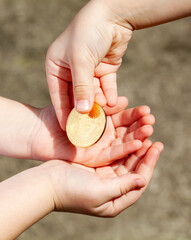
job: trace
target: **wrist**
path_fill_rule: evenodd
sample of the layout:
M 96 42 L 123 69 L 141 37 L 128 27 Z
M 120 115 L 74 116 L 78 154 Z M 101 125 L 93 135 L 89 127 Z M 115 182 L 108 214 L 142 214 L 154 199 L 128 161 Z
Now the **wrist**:
M 38 109 L 26 105 L 12 100 L 0 97 L 0 130 L 1 134 L 0 139 L 0 154 L 3 155 L 16 158 L 30 158 L 30 139 L 32 136 L 34 125 L 36 125 L 36 120 L 38 119 L 37 114 L 38 116 Z
M 67 182 L 62 180 L 65 179 L 67 166 L 68 166 L 64 161 L 58 160 L 51 160 L 42 164 L 40 167 L 44 171 L 46 178 L 47 189 L 49 189 L 49 200 L 51 203 L 51 211 L 57 210 L 56 211 L 62 210 L 63 212 L 65 208 L 64 203 L 66 202 L 64 198 L 65 198 L 65 194 L 64 194 L 66 191 L 65 186 L 63 186 L 63 181 L 65 183 Z
M 42 165 L 37 166 L 37 174 L 41 180 L 45 194 L 44 195 L 46 210 L 45 215 L 49 214 L 50 213 L 55 210 L 55 198 L 56 200 L 54 185 L 52 182 L 52 176 L 54 171 L 54 167 L 56 164 L 57 160 L 50 160 L 46 162 L 41 164 Z
M 21 116 L 20 117 L 19 123 L 20 131 L 17 132 L 15 147 L 16 145 L 18 150 L 15 149 L 15 153 L 12 157 L 19 158 L 33 159 L 32 154 L 32 148 L 33 142 L 37 135 L 41 125 L 40 118 L 40 109 L 31 106 L 25 105 L 23 105 L 24 109 L 23 110 L 23 115 Z
M 135 5 L 134 1 L 120 0 L 91 0 L 92 3 L 97 4 L 97 6 L 100 6 L 100 8 L 104 9 L 105 15 L 109 20 L 111 22 L 115 24 L 119 25 L 128 29 L 132 31 L 134 30 L 134 26 L 131 22 L 129 17 L 133 15 L 134 8 L 133 5 Z
M 54 109 L 52 105 L 49 106 L 42 109 L 36 109 L 36 119 L 33 124 L 33 128 L 31 128 L 31 133 L 28 138 L 27 145 L 28 143 L 29 154 L 29 158 L 32 159 L 40 160 L 45 161 L 57 158 L 64 158 L 63 154 L 61 154 L 62 152 L 55 150 L 61 146 L 65 147 L 64 146 L 60 140 L 64 134 L 59 125 Z

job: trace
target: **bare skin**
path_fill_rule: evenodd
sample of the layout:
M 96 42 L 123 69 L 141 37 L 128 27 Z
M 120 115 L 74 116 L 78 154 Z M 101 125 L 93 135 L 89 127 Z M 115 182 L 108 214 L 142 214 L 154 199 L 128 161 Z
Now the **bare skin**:
M 58 211 L 79 213 L 103 217 L 114 217 L 137 201 L 146 189 L 149 183 L 153 173 L 155 165 L 163 148 L 160 142 L 152 144 L 149 140 L 145 140 L 142 148 L 127 158 L 119 161 L 115 164 L 104 167 L 96 168 L 90 168 L 77 164 L 64 161 L 56 160 L 49 161 L 39 166 L 20 173 L 0 183 L 0 235 L 2 239 L 14 239 L 33 224 L 48 214 L 53 211 Z
M 68 139 L 65 131 L 61 129 L 52 106 L 47 107 L 43 109 L 38 109 L 10 100 L 4 98 L 0 98 L 0 126 L 1 130 L 0 147 L 0 154 L 8 156 L 18 158 L 36 159 L 45 161 L 53 159 L 61 159 L 82 164 L 91 167 L 96 167 L 109 164 L 116 160 L 124 157 L 134 152 L 142 147 L 142 141 L 152 135 L 153 131 L 152 125 L 154 124 L 155 118 L 150 112 L 150 108 L 146 106 L 142 106 L 135 108 L 131 108 L 124 110 L 127 106 L 128 102 L 125 97 L 118 98 L 117 106 L 112 108 L 107 106 L 105 108 L 107 115 L 107 125 L 105 133 L 99 141 L 94 145 L 88 148 L 78 148 L 71 144 Z
M 118 102 L 115 107 L 104 106 L 107 114 L 108 124 L 105 134 L 99 142 L 95 145 L 86 150 L 73 147 L 68 141 L 65 132 L 61 129 L 52 106 L 42 109 L 38 109 L 10 100 L 4 98 L 0 98 L 0 126 L 1 130 L 0 143 L 0 154 L 13 157 L 26 158 L 33 158 L 48 161 L 39 166 L 20 173 L 0 183 L 0 236 L 4 239 L 14 239 L 30 226 L 48 214 L 53 211 L 58 211 L 79 213 L 103 217 L 113 217 L 121 212 L 136 202 L 141 196 L 147 187 L 152 176 L 155 165 L 163 148 L 162 143 L 158 142 L 153 144 L 146 138 L 152 134 L 152 125 L 154 122 L 154 116 L 150 114 L 150 109 L 146 106 L 124 110 L 128 102 L 126 98 L 118 98 Z M 103 165 L 104 162 L 107 166 L 91 167 L 94 166 Z
M 177 0 L 161 0 L 157 1 L 153 0 L 92 0 L 84 7 L 81 10 L 65 30 L 53 43 L 50 47 L 47 53 L 46 64 L 46 71 L 50 94 L 55 110 L 57 117 L 62 129 L 65 129 L 66 119 L 71 109 L 68 91 L 69 85 L 73 82 L 74 103 L 78 112 L 87 112 L 91 110 L 94 100 L 95 86 L 94 88 L 93 79 L 97 80 L 109 106 L 114 106 L 117 102 L 117 93 L 116 74 L 122 62 L 122 58 L 125 52 L 134 30 L 145 28 L 171 21 L 191 15 L 191 0 L 185 0 L 181 1 Z

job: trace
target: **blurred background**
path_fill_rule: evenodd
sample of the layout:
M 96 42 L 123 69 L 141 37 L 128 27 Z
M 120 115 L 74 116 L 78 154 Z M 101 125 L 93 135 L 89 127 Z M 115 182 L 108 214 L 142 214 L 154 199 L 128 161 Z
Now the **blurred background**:
M 52 213 L 37 223 L 21 235 L 18 239 L 22 240 L 35 239 L 39 240 L 43 239 L 104 240 L 173 240 L 191 240 L 191 137 L 191 69 L 191 18 L 181 20 L 152 28 L 135 32 L 123 60 L 123 64 L 119 71 L 118 80 L 119 94 L 129 97 L 130 106 L 149 105 L 156 118 L 155 131 L 152 137 L 153 142 L 159 140 L 164 143 L 165 149 L 161 157 L 150 185 L 143 197 L 134 205 L 115 218 L 111 219 L 102 219 L 86 216 L 64 213 Z M 46 52 L 48 47 L 65 28 L 79 10 L 87 1 L 83 0 L 35 0 L 31 1 L 27 0 L 0 0 L 0 95 L 38 107 L 42 107 L 50 104 L 50 100 L 46 80 L 44 66 Z M 0 157 L 0 177 L 1 181 L 23 170 L 41 164 L 36 161 L 12 159 L 5 157 Z

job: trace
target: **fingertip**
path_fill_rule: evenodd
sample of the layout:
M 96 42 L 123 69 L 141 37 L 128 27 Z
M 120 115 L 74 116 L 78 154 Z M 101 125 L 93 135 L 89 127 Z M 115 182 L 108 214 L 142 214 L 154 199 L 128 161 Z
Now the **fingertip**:
M 121 188 L 120 195 L 124 195 L 128 193 L 130 191 L 135 190 L 135 189 L 144 187 L 146 185 L 146 181 L 144 177 L 143 178 L 140 174 L 130 173 L 126 173 L 128 174 L 124 174 L 119 177 L 120 181 L 121 182 L 117 182 L 119 183 Z
M 161 154 L 160 153 L 160 149 L 159 151 L 158 147 L 153 146 L 150 150 L 152 151 L 152 154 L 157 155 Z
M 124 108 L 127 108 L 128 104 L 128 100 L 127 97 L 123 96 L 119 96 L 117 99 L 117 103 L 120 103 L 124 105 Z
M 160 142 L 161 148 L 161 153 L 164 149 L 164 144 Z
M 107 105 L 104 106 L 104 109 L 107 115 L 113 115 L 118 113 L 122 111 L 127 107 L 128 103 L 128 101 L 126 97 L 117 97 L 117 104 L 113 107 L 111 107 Z
M 141 188 L 145 186 L 146 184 L 145 180 L 141 179 L 142 178 L 139 178 L 135 179 L 135 184 L 136 188 Z
M 150 114 L 150 121 L 152 125 L 154 124 L 156 120 L 155 119 L 154 115 L 152 114 Z
M 75 102 L 75 108 L 77 112 L 82 113 L 87 113 L 91 111 L 91 108 L 94 106 L 91 106 L 90 101 L 85 99 L 81 99 L 83 100 L 79 100 Z
M 146 147 L 150 147 L 152 145 L 152 141 L 148 139 L 145 139 L 143 143 L 144 146 Z
M 147 115 L 143 117 L 143 122 L 150 125 L 154 125 L 155 121 L 155 119 L 154 115 L 150 114 Z
M 142 106 L 141 106 L 140 110 L 143 115 L 145 115 L 150 114 L 151 110 L 149 106 L 145 105 L 144 105 Z
M 145 108 L 145 112 L 146 114 L 150 114 L 151 110 L 149 106 L 144 106 Z
M 144 177 L 139 174 L 133 173 L 131 173 L 132 178 L 133 176 L 134 185 L 135 183 L 134 188 L 141 188 L 145 186 L 146 185 L 146 181 Z
M 154 115 L 150 114 L 146 115 L 145 115 L 141 117 L 138 121 L 139 126 L 148 125 L 154 125 L 155 121 L 155 119 Z
M 134 143 L 137 148 L 141 148 L 143 144 L 142 141 L 138 140 L 134 140 Z
M 128 104 L 128 98 L 125 96 L 119 96 L 119 98 L 123 100 L 123 101 L 127 103 L 125 104 Z
M 164 146 L 162 142 L 155 142 L 153 145 L 161 152 L 164 150 Z
M 144 134 L 148 137 L 152 135 L 154 131 L 153 127 L 150 125 L 146 125 L 142 127 L 142 130 Z

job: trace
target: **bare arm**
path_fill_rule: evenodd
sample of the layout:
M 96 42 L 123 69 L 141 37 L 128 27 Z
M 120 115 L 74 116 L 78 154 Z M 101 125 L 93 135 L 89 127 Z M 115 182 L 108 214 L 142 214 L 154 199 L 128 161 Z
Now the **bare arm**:
M 14 239 L 23 232 L 23 231 L 46 215 L 54 209 L 54 204 L 51 193 L 51 190 L 48 184 L 48 180 L 46 171 L 41 167 L 36 167 L 18 174 L 0 183 L 0 233 L 1 239 Z
M 130 24 L 134 29 L 138 29 L 150 27 L 157 25 L 175 20 L 186 17 L 191 15 L 191 1 L 189 0 L 151 0 L 118 0 L 120 1 L 112 0 L 113 1 L 107 0 L 100 0 L 104 2 L 109 10 L 110 8 L 114 14 L 117 15 L 117 18 Z
M 163 148 L 162 143 L 156 143 L 152 144 L 148 139 L 144 144 L 142 149 L 138 150 L 133 157 L 130 157 L 117 165 L 98 168 L 89 168 L 76 164 L 68 164 L 67 162 L 55 160 L 49 161 L 39 166 L 22 172 L 0 183 L 0 233 L 1 239 L 7 240 L 16 238 L 24 231 L 36 222 L 54 210 L 58 211 L 79 213 L 103 217 L 114 217 L 137 201 L 146 189 L 151 179 L 156 163 Z
M 88 112 L 92 108 L 94 100 L 94 92 L 93 79 L 97 79 L 110 107 L 116 105 L 117 93 L 116 74 L 122 62 L 122 58 L 125 52 L 132 35 L 134 29 L 139 29 L 153 26 L 181 18 L 186 17 L 191 15 L 191 0 L 97 0 L 93 0 L 88 2 L 75 17 L 66 29 L 53 43 L 50 47 L 47 53 L 46 64 L 46 71 L 50 94 L 58 120 L 62 129 L 65 129 L 66 121 L 70 109 L 68 89 L 72 81 L 75 104 L 75 108 L 80 112 Z

